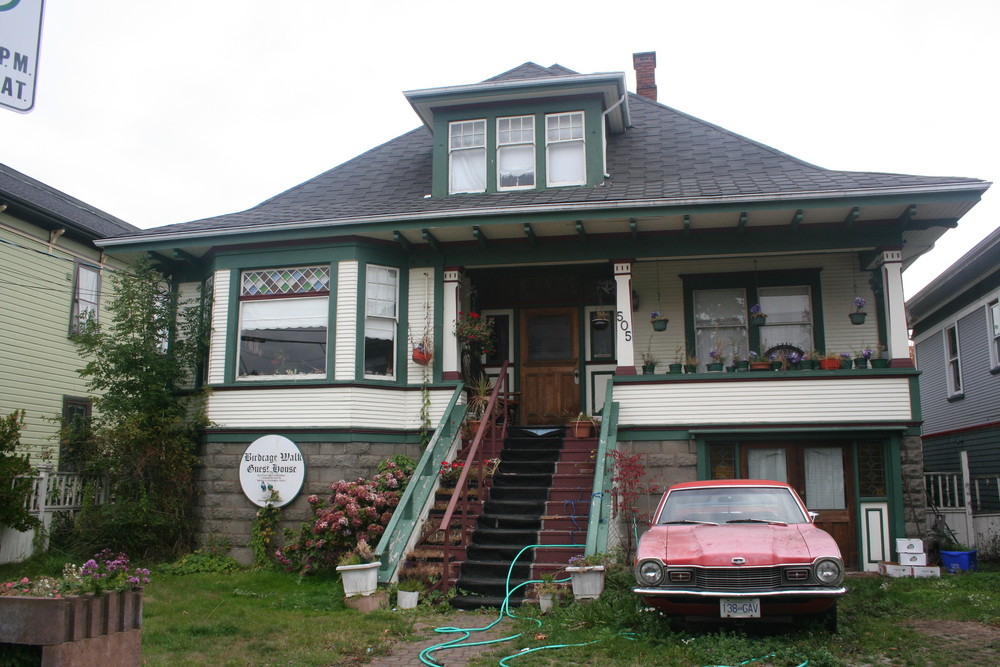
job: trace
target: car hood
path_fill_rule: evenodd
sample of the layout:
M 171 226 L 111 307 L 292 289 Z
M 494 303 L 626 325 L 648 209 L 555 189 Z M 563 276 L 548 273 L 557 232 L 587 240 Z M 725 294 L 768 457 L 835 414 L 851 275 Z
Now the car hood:
M 786 526 L 759 524 L 732 524 L 716 526 L 654 526 L 641 538 L 638 558 L 658 557 L 669 565 L 732 566 L 734 558 L 744 558 L 743 566 L 765 566 L 787 563 L 807 563 L 821 556 L 832 556 L 840 558 L 840 552 L 832 536 L 811 524 L 794 524 Z

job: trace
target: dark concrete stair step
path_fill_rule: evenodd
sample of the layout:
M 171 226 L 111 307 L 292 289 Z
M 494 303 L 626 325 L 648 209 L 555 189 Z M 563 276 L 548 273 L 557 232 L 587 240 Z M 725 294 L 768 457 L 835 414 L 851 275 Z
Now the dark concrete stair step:
M 517 449 L 509 450 L 505 449 L 501 454 L 501 468 L 504 462 L 549 462 L 553 463 L 559 460 L 559 450 L 547 450 L 543 451 L 535 450 L 525 450 Z
M 540 516 L 544 511 L 546 504 L 545 499 L 533 500 L 501 499 L 495 498 L 491 498 L 485 505 L 483 514 L 501 515 L 504 514 L 527 515 L 533 515 Z
M 500 545 L 531 544 L 536 542 L 539 534 L 538 529 L 528 528 L 506 528 L 480 525 L 475 532 L 473 538 L 473 544 L 486 545 Z
M 504 596 L 481 595 L 460 595 L 451 599 L 450 603 L 453 608 L 461 610 L 472 611 L 484 608 L 500 608 L 504 600 Z M 524 600 L 523 596 L 519 597 L 512 597 L 507 603 L 509 607 L 517 607 L 522 605 Z
M 532 529 L 536 531 L 541 528 L 542 522 L 539 514 L 517 514 L 485 512 L 479 517 L 478 526 L 480 528 Z
M 494 479 L 504 478 L 508 476 L 531 475 L 535 475 L 542 474 L 551 476 L 555 473 L 558 464 L 554 461 L 512 460 L 506 460 L 501 462 L 497 472 L 494 476 Z
M 529 501 L 536 501 L 540 503 L 539 507 L 540 511 L 544 508 L 544 504 L 549 498 L 551 491 L 547 486 L 530 486 L 498 485 L 492 489 L 489 502 L 510 500 Z

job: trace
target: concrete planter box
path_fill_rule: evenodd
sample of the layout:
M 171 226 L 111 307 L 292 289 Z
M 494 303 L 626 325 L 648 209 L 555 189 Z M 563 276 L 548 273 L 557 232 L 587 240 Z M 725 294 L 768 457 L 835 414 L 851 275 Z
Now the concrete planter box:
M 0 643 L 42 646 L 42 667 L 98 665 L 119 666 L 140 664 L 143 593 L 138 590 L 57 598 L 39 598 L 16 596 L 0 596 Z
M 380 562 L 342 566 L 337 566 L 336 570 L 341 573 L 344 590 L 347 597 L 360 596 L 369 596 L 377 590 L 377 574 Z
M 570 574 L 572 578 L 571 582 L 575 600 L 595 599 L 599 597 L 603 590 L 605 581 L 605 568 L 601 565 L 595 566 L 565 567 L 566 572 Z

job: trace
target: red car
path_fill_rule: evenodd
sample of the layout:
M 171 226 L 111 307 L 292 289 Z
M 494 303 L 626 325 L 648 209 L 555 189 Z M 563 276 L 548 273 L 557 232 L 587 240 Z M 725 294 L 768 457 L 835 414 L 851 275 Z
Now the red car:
M 816 615 L 832 632 L 837 630 L 836 598 L 844 594 L 845 569 L 839 548 L 831 536 L 813 524 L 813 517 L 789 484 L 763 480 L 714 480 L 676 484 L 668 489 L 659 503 L 651 528 L 640 539 L 634 573 L 638 584 L 634 591 L 649 605 L 678 620 L 787 620 L 804 615 Z

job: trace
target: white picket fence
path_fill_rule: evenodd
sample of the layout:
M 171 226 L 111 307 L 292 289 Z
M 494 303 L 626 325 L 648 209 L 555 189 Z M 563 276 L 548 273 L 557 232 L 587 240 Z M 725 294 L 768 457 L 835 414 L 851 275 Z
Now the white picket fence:
M 47 548 L 49 530 L 53 515 L 58 512 L 76 512 L 83 507 L 85 486 L 88 481 L 96 482 L 93 503 L 102 504 L 107 501 L 108 490 L 106 481 L 101 478 L 86 477 L 76 473 L 56 472 L 51 464 L 41 464 L 37 466 L 38 475 L 32 478 L 32 491 L 26 503 L 30 513 L 41 520 L 41 528 L 22 532 L 5 526 L 0 526 L 0 563 L 20 562 L 33 554 L 37 546 L 41 551 Z

